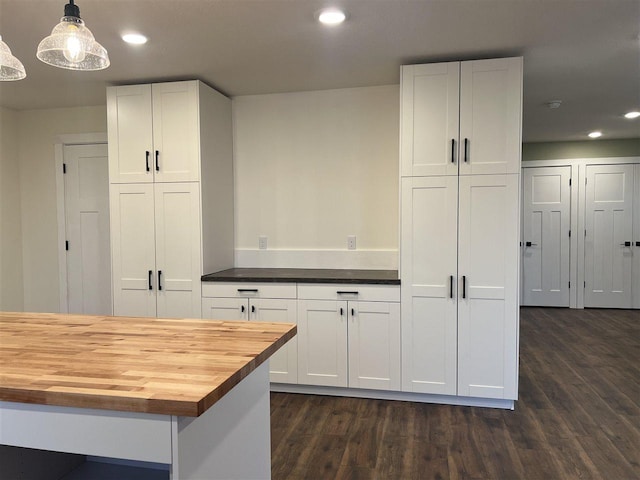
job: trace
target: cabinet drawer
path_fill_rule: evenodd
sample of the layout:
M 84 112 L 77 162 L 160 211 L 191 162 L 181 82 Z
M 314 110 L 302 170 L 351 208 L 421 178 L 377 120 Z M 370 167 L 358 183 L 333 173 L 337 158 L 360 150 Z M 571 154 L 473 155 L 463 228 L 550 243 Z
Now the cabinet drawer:
M 230 283 L 202 282 L 202 297 L 209 297 L 246 298 L 285 298 L 296 299 L 296 283 L 256 283 L 252 282 L 244 283 Z
M 298 284 L 298 299 L 328 300 L 340 300 L 375 301 L 400 302 L 400 287 L 396 285 L 375 285 L 353 284 L 326 284 L 304 285 Z

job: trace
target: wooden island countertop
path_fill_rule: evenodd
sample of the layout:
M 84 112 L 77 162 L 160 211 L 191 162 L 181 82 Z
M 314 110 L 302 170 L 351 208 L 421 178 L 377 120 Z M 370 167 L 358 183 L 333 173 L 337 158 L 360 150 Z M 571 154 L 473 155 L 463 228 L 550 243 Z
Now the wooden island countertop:
M 170 319 L 0 312 L 0 397 L 2 401 L 195 417 L 201 415 L 296 334 L 296 326 L 292 324 L 239 321 L 223 321 L 184 319 Z

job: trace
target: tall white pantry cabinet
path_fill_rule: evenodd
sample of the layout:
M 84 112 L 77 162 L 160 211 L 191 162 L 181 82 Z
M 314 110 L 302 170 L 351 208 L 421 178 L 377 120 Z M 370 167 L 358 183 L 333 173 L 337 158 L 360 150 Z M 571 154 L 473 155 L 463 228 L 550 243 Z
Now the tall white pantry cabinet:
M 233 187 L 231 101 L 198 80 L 140 85 L 108 87 L 107 98 L 113 298 L 115 315 L 201 318 L 201 277 L 203 273 L 233 267 Z
M 410 392 L 510 400 L 517 399 L 518 356 L 519 202 L 521 150 L 522 85 L 522 57 L 403 66 L 401 73 L 401 226 L 402 390 Z

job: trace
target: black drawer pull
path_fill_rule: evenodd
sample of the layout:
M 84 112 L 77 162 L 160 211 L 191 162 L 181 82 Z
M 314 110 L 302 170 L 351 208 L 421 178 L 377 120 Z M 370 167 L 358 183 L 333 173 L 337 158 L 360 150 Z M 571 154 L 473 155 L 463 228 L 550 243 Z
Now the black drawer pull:
M 343 316 L 344 312 L 342 306 L 340 309 L 340 316 Z
M 240 293 L 257 293 L 258 291 L 258 289 L 243 289 L 239 288 L 236 290 Z
M 241 307 L 241 312 L 244 313 L 245 311 L 245 307 L 243 304 Z
M 355 310 L 353 307 L 351 310 L 351 316 L 354 317 L 355 315 Z
M 337 291 L 337 294 L 340 295 L 350 294 L 353 295 L 357 295 L 360 293 L 357 291 Z
M 254 313 L 255 313 L 256 310 L 254 305 L 252 305 L 251 308 L 251 312 Z

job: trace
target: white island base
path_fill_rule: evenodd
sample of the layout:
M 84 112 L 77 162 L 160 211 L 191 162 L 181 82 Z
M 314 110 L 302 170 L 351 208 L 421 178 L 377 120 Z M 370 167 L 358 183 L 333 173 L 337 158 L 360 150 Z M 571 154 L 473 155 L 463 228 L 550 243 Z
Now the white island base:
M 189 417 L 8 402 L 0 402 L 0 444 L 114 459 L 160 464 L 165 470 L 164 475 L 149 471 L 150 478 L 167 478 L 172 480 L 267 479 L 271 478 L 270 436 L 269 363 L 268 360 L 251 373 L 199 417 Z M 82 476 L 83 466 L 67 478 L 96 478 L 95 465 L 91 465 L 93 472 Z M 106 470 L 125 466 L 104 464 Z

